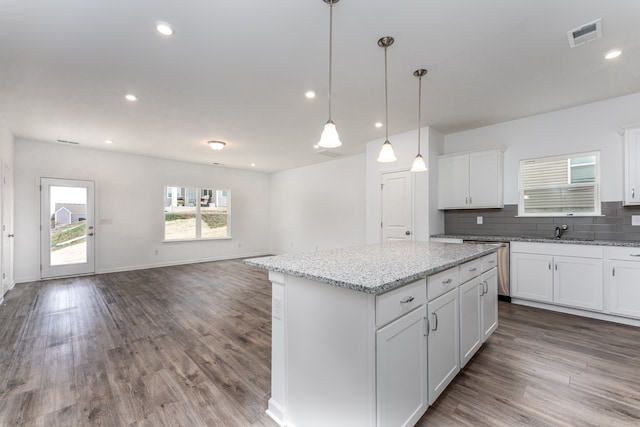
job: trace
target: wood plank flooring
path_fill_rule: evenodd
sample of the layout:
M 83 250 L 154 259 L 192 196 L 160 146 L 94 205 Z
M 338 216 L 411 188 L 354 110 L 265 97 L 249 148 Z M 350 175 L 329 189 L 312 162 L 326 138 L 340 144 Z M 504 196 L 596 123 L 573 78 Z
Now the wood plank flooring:
M 0 310 L 0 425 L 49 426 L 276 426 L 264 413 L 270 393 L 270 285 L 265 271 L 246 266 L 239 260 L 234 260 L 20 284 L 6 295 Z M 640 329 L 500 302 L 500 327 L 417 425 L 422 426 L 640 426 Z

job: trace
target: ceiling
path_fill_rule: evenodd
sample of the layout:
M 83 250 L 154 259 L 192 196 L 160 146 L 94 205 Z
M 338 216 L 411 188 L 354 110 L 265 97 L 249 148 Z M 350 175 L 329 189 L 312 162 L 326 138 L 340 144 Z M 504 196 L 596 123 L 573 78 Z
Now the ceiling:
M 328 44 L 329 6 L 321 0 L 193 0 L 185 2 L 162 0 L 0 0 L 0 117 L 16 137 L 60 144 L 58 140 L 78 142 L 81 146 L 185 161 L 272 172 L 329 160 L 314 149 L 328 115 Z M 412 71 L 424 67 L 430 71 L 423 81 L 423 124 L 446 134 L 640 91 L 640 2 L 628 0 L 342 0 L 334 6 L 333 117 L 344 146 L 334 150 L 344 156 L 365 152 L 366 142 L 384 137 L 385 128 L 375 128 L 373 123 L 384 120 L 384 52 L 376 43 L 381 36 L 394 36 L 395 44 L 388 49 L 389 135 L 417 128 L 418 82 Z M 603 20 L 603 38 L 570 50 L 566 32 L 599 18 Z M 156 21 L 167 21 L 175 27 L 176 34 L 168 39 L 155 31 Z M 607 62 L 602 56 L 612 48 L 623 48 L 623 56 Z M 207 140 L 224 140 L 228 146 L 218 153 L 207 146 Z M 310 101 L 303 94 L 314 89 L 318 95 Z M 138 102 L 125 101 L 126 93 L 136 94 Z

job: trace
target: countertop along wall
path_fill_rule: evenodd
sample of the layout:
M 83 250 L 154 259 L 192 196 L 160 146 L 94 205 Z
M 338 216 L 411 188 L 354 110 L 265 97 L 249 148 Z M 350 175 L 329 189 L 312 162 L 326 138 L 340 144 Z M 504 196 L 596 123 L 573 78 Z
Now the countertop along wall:
M 39 276 L 40 177 L 93 180 L 96 188 L 96 272 L 101 273 L 222 259 L 257 256 L 269 253 L 270 199 L 270 187 L 269 174 L 159 159 L 149 157 L 25 140 L 15 140 L 15 202 L 16 209 L 15 232 L 15 277 L 18 282 L 37 280 Z M 231 190 L 231 239 L 182 242 L 162 242 L 164 234 L 163 197 L 165 185 L 212 187 Z

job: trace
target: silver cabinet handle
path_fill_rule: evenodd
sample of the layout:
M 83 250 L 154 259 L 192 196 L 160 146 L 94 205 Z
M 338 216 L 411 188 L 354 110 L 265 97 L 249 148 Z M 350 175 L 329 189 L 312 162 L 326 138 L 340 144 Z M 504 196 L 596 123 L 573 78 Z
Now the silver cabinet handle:
M 435 331 L 438 329 L 438 320 L 437 313 L 433 312 L 432 315 L 434 318 L 435 327 L 432 329 L 430 330 Z
M 484 294 L 484 282 L 481 282 L 480 284 L 481 292 L 480 296 L 483 296 Z
M 410 296 L 408 296 L 400 301 L 401 304 L 406 304 L 411 302 L 414 301 L 414 297 Z
M 632 187 L 631 192 L 632 198 L 635 198 L 635 189 L 633 188 Z
M 488 283 L 486 280 L 484 283 L 486 288 L 485 293 L 486 294 L 488 294 Z
M 469 199 L 469 203 L 471 206 L 472 202 L 472 198 L 470 195 Z
M 640 257 L 640 254 L 630 254 L 630 256 L 635 257 Z M 11 234 L 10 237 L 12 236 Z
M 612 272 L 612 276 L 615 277 L 615 267 L 613 267 Z
M 443 284 L 448 284 L 452 283 L 452 279 L 450 278 L 447 279 L 442 281 Z
M 468 205 L 469 203 L 469 199 L 467 196 L 465 199 L 465 205 Z
M 551 270 L 551 262 L 549 262 L 548 265 L 548 269 Z
M 474 272 L 478 269 L 475 267 L 471 268 L 469 268 L 470 273 L 471 272 Z
M 12 238 L 16 236 L 13 234 L 8 234 L 8 237 L 11 238 Z
M 555 271 L 558 271 L 558 265 L 556 264 L 554 264 Z

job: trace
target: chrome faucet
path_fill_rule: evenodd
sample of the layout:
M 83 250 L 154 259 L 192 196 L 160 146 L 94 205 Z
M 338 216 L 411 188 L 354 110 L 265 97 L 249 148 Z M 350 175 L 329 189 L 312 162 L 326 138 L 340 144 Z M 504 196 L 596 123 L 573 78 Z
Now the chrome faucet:
M 561 238 L 563 233 L 568 229 L 568 227 L 567 225 L 563 225 L 561 226 L 556 226 L 555 229 L 555 237 L 556 239 L 560 239 Z

